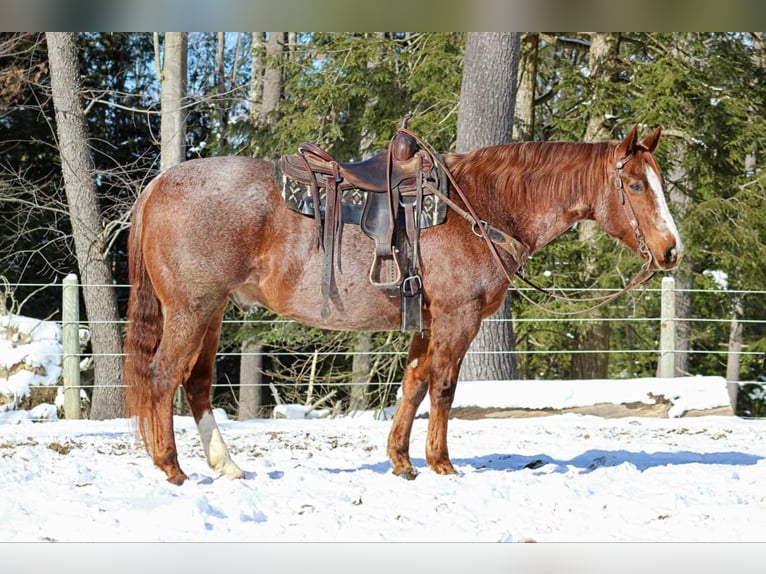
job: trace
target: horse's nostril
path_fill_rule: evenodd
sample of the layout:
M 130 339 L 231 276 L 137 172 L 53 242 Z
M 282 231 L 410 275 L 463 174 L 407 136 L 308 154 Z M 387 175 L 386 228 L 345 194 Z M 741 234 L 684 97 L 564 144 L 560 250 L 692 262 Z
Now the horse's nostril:
M 671 263 L 675 263 L 677 258 L 677 253 L 675 245 L 666 250 L 665 254 L 665 258 L 666 262 Z

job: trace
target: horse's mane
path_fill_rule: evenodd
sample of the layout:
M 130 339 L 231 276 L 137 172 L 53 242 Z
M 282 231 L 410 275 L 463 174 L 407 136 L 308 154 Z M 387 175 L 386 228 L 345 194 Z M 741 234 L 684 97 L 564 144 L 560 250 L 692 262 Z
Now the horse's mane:
M 445 161 L 458 182 L 474 195 L 482 190 L 493 195 L 501 195 L 505 200 L 509 200 L 518 207 L 541 202 L 566 203 L 573 199 L 573 194 L 584 194 L 595 187 L 593 183 L 604 180 L 611 165 L 610 143 L 532 142 L 523 142 L 484 147 L 465 153 L 450 153 L 445 156 Z

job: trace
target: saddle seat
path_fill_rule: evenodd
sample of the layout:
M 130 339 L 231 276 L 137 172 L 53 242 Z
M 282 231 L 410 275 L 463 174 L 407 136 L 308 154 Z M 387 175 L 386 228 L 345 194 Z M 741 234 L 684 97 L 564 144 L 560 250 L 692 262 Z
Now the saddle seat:
M 430 171 L 433 167 L 433 162 L 428 153 L 420 149 L 412 136 L 400 131 L 394 138 L 390 149 L 379 152 L 367 159 L 357 162 L 338 162 L 327 152 L 313 143 L 303 143 L 298 146 L 298 154 L 283 156 L 282 161 L 283 172 L 299 181 L 310 183 L 312 172 L 317 175 L 319 187 L 324 187 L 327 177 L 333 176 L 335 164 L 341 181 L 337 182 L 341 190 L 354 188 L 376 193 L 386 193 L 395 188 L 401 193 L 415 192 L 417 184 L 418 171 Z M 388 169 L 390 161 L 390 177 Z

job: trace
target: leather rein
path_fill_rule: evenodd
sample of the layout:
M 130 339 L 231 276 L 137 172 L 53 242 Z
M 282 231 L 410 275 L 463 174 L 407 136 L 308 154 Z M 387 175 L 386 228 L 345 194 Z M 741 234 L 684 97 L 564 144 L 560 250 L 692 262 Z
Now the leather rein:
M 629 197 L 625 192 L 622 177 L 622 169 L 633 157 L 632 152 L 617 161 L 615 147 L 615 187 L 625 214 L 631 226 L 638 243 L 637 252 L 645 260 L 638 272 L 620 291 L 608 295 L 580 298 L 571 298 L 540 287 L 526 277 L 526 261 L 529 255 L 529 248 L 517 239 L 505 233 L 479 218 L 440 155 L 420 138 L 405 127 L 401 127 L 398 131 L 403 131 L 415 139 L 433 158 L 446 175 L 465 206 L 465 210 L 456 205 L 447 195 L 428 182 L 424 182 L 425 186 L 457 213 L 471 224 L 472 233 L 484 239 L 498 266 L 510 283 L 514 286 L 514 276 L 535 290 L 555 299 L 569 303 L 595 302 L 590 307 L 574 311 L 560 311 L 541 305 L 517 288 L 517 292 L 526 300 L 535 306 L 549 313 L 557 315 L 574 315 L 588 313 L 613 301 L 629 291 L 646 284 L 658 271 L 651 270 L 654 258 L 646 243 Z M 498 251 L 498 247 L 508 252 L 519 265 L 513 276 L 503 262 Z

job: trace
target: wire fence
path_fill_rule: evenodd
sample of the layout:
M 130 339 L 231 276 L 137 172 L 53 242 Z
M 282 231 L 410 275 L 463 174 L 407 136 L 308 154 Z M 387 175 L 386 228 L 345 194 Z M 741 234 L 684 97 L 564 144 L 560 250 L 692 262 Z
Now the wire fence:
M 535 317 L 514 317 L 510 319 L 488 318 L 484 322 L 511 322 L 517 330 L 520 326 L 536 326 L 579 323 L 646 324 L 654 325 L 658 332 L 662 317 L 658 314 L 650 316 L 605 317 L 592 315 Z M 514 349 L 486 350 L 478 351 L 471 349 L 467 354 L 568 355 L 593 352 L 593 350 L 565 348 L 528 349 L 518 348 Z M 765 290 L 683 289 L 675 288 L 675 292 L 707 295 L 761 297 L 766 296 Z M 269 319 L 249 318 L 244 315 L 240 318 L 225 318 L 222 324 L 238 326 L 246 325 L 275 326 L 295 323 L 292 319 L 278 318 Z M 731 326 L 733 316 L 729 315 L 714 317 L 704 317 L 698 316 L 674 317 L 674 320 L 692 325 L 716 325 Z M 368 351 L 340 350 L 319 351 L 319 356 L 352 356 L 356 354 L 389 355 L 406 355 L 406 349 L 400 350 L 372 350 Z M 41 318 L 36 311 L 33 299 L 24 303 L 20 314 L 61 323 L 63 319 L 61 309 Z M 656 346 L 643 348 L 602 349 L 598 351 L 608 354 L 657 354 L 661 351 Z M 731 352 L 722 340 L 720 349 L 674 349 L 675 353 L 727 355 Z M 740 325 L 759 327 L 766 335 L 766 318 L 742 316 L 736 319 Z M 62 290 L 61 283 L 14 284 L 14 288 L 22 288 Z M 127 320 L 123 318 L 116 321 L 83 320 L 80 326 L 84 328 L 97 324 L 118 324 L 122 330 L 127 326 Z M 265 354 L 220 350 L 218 357 L 232 357 L 253 354 Z M 745 349 L 738 351 L 741 355 L 762 357 L 764 352 L 760 349 L 749 351 Z M 124 356 L 121 351 L 110 353 L 82 353 L 83 356 Z M 641 293 L 662 296 L 662 289 L 644 287 Z M 296 353 L 292 351 L 269 350 L 268 355 L 289 356 Z M 619 291 L 618 289 L 589 289 L 594 293 L 607 293 Z M 511 288 L 533 295 L 535 290 L 528 287 Z M 559 288 L 559 292 L 565 293 L 582 291 L 578 289 Z M 129 289 L 129 285 L 114 284 L 107 287 Z M 77 290 L 87 286 L 77 282 Z M 92 285 L 92 287 L 105 287 L 104 285 Z
M 668 294 L 660 287 L 646 287 L 641 290 L 641 297 L 653 298 L 656 303 L 647 305 L 631 305 L 631 311 L 623 316 L 526 316 L 518 312 L 510 319 L 488 318 L 488 322 L 511 320 L 518 341 L 514 349 L 469 350 L 468 354 L 484 356 L 512 354 L 521 365 L 537 365 L 536 361 L 542 358 L 548 363 L 566 364 L 576 355 L 597 353 L 639 371 L 621 373 L 626 377 L 655 375 L 648 369 L 656 369 L 662 353 L 683 354 L 706 372 L 683 373 L 727 376 L 726 366 L 732 353 L 740 360 L 760 365 L 765 358 L 766 320 L 761 313 L 766 290 L 672 289 L 673 296 L 684 293 L 691 294 L 699 304 L 691 306 L 696 311 L 688 316 L 663 317 L 659 301 Z M 348 363 L 363 355 L 373 362 L 398 363 L 398 368 L 388 368 L 385 376 L 355 380 L 349 370 L 344 376 L 332 376 L 323 384 L 347 389 L 356 385 L 368 387 L 372 385 L 394 388 L 400 384 L 396 371 L 401 371 L 407 352 L 407 336 L 401 336 L 394 343 L 360 350 L 348 345 L 335 345 L 324 348 L 316 346 L 300 350 L 281 348 L 274 344 L 255 350 L 243 349 L 241 345 L 222 345 L 217 356 L 219 363 L 235 364 L 247 357 L 267 358 L 281 364 L 292 361 L 344 361 Z M 531 340 L 539 332 L 558 332 L 561 341 L 561 332 L 579 325 L 596 323 L 607 325 L 607 330 L 614 331 L 628 328 L 642 331 L 641 344 L 616 348 L 611 345 L 604 349 L 575 348 L 569 344 L 558 348 L 542 345 Z M 44 317 L 35 312 L 35 298 L 51 290 L 61 293 L 62 283 L 10 286 L 34 294 L 21 303 L 6 308 L 6 314 L 16 310 L 19 314 L 54 321 L 66 327 L 68 312 L 61 297 L 62 307 Z M 293 321 L 283 318 L 255 318 L 242 315 L 224 319 L 224 327 L 235 330 L 250 326 L 262 332 L 291 325 Z M 660 348 L 661 329 L 669 322 L 675 326 L 683 324 L 687 335 L 693 333 L 691 344 L 665 349 Z M 79 364 L 102 357 L 123 357 L 121 350 L 97 354 L 78 340 L 77 352 L 70 349 L 62 353 L 62 365 L 68 356 Z M 232 379 L 231 373 L 222 372 L 217 378 L 213 389 L 236 394 L 236 388 L 246 385 L 261 386 L 273 389 L 274 380 L 246 382 Z M 739 345 L 732 346 L 729 335 L 735 327 L 742 330 Z M 540 378 L 539 367 L 520 369 L 529 378 Z M 739 306 L 740 314 L 736 315 L 734 306 L 729 304 L 734 299 L 758 303 Z M 77 319 L 77 333 L 98 323 Z M 92 381 L 84 380 L 76 381 L 75 387 L 88 390 L 92 389 Z M 74 278 L 73 288 L 78 292 L 77 302 L 84 286 Z M 109 287 L 127 292 L 129 285 L 110 285 Z M 115 321 L 123 331 L 127 326 L 125 318 Z M 517 288 L 533 296 L 532 288 Z M 573 289 L 558 289 L 564 293 L 580 291 Z M 606 293 L 617 290 L 593 289 L 598 292 Z M 113 386 L 122 386 L 121 381 L 114 381 Z

